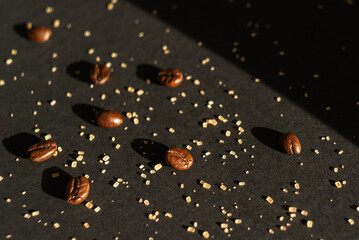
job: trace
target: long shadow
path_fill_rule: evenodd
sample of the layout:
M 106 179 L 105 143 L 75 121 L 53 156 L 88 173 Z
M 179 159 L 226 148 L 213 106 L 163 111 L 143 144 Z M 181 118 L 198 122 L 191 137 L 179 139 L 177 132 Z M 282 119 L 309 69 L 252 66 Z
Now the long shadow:
M 357 96 L 358 85 L 356 79 L 359 73 L 358 62 L 359 49 L 357 43 L 359 39 L 357 34 L 358 24 L 356 20 L 358 13 L 356 6 L 349 4 L 345 1 L 333 1 L 327 2 L 322 6 L 309 0 L 295 4 L 290 1 L 283 0 L 265 1 L 242 1 L 206 0 L 188 1 L 166 0 L 151 1 L 143 0 L 130 1 L 150 13 L 156 10 L 156 16 L 196 40 L 201 40 L 205 46 L 248 72 L 292 101 L 335 129 L 348 139 L 359 145 L 359 137 Z M 280 70 L 284 73 L 279 75 Z
M 23 132 L 10 137 L 6 138 L 2 140 L 3 144 L 7 151 L 19 157 L 23 158 L 27 158 L 27 156 L 26 151 L 28 147 L 38 142 L 43 141 L 39 138 L 31 134 Z
M 283 134 L 275 130 L 264 127 L 255 127 L 250 130 L 255 138 L 268 147 L 273 149 L 274 150 L 281 152 L 279 145 L 279 138 Z
M 89 77 L 90 71 L 93 66 L 94 65 L 89 62 L 85 61 L 76 61 L 67 66 L 66 70 L 69 75 L 74 78 L 81 81 L 88 83 L 90 83 L 90 79 Z
M 104 110 L 98 107 L 86 104 L 74 104 L 72 107 L 73 112 L 83 120 L 87 122 L 87 123 L 94 124 L 95 126 L 96 120 L 96 114 L 101 111 Z
M 28 31 L 26 27 L 26 23 L 21 23 L 19 24 L 15 24 L 13 27 L 14 31 L 19 35 L 24 38 L 28 39 L 28 35 L 27 37 Z
M 52 167 L 44 170 L 42 176 L 42 182 L 41 186 L 43 191 L 49 195 L 61 199 L 65 200 L 65 192 L 67 184 L 71 177 L 68 173 L 61 169 L 57 167 Z
M 151 80 L 152 83 L 159 84 L 158 80 L 157 82 L 158 76 L 158 74 L 161 69 L 155 66 L 147 64 L 138 64 L 136 68 L 136 75 L 140 78 L 145 81 L 148 79 Z
M 140 155 L 144 157 L 150 161 L 150 165 L 152 168 L 155 164 L 160 163 L 165 163 L 164 157 L 167 150 L 169 150 L 169 147 L 161 143 L 149 139 L 145 139 L 139 138 L 141 139 L 136 139 L 133 141 L 131 143 L 132 148 Z

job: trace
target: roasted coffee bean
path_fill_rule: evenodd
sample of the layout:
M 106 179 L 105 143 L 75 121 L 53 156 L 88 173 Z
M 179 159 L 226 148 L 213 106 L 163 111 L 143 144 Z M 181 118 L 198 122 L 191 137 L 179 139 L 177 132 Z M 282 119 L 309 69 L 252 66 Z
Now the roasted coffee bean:
M 32 162 L 42 162 L 50 158 L 50 157 L 54 155 L 57 150 L 57 145 L 54 141 L 50 140 L 45 141 L 39 142 L 31 146 L 27 149 L 27 154 L 29 158 Z
M 105 64 L 97 65 L 97 64 L 91 69 L 90 74 L 90 78 L 94 84 L 98 85 L 102 85 L 106 83 L 109 79 L 110 75 L 110 70 Z
M 294 134 L 290 133 L 286 133 L 281 136 L 279 140 L 279 145 L 282 151 L 288 154 L 300 154 L 301 150 L 301 145 L 299 139 Z
M 181 71 L 177 69 L 167 69 L 160 71 L 158 74 L 158 81 L 162 84 L 168 87 L 176 87 L 181 84 L 181 83 L 183 80 L 183 75 Z
M 112 128 L 120 126 L 123 122 L 123 117 L 118 112 L 112 110 L 108 110 L 100 112 L 97 118 L 97 124 L 99 127 L 106 128 Z
M 38 27 L 33 27 L 28 33 L 28 37 L 31 41 L 39 43 L 44 43 L 48 41 L 52 35 L 52 30 L 48 28 L 41 26 L 36 26 Z
M 65 195 L 65 200 L 69 203 L 73 205 L 78 204 L 82 202 L 86 199 L 89 194 L 90 189 L 90 185 L 89 182 L 86 177 L 80 176 L 82 177 L 78 177 L 70 179 L 67 185 Z
M 188 169 L 192 166 L 193 162 L 193 158 L 191 154 L 187 151 L 183 149 L 179 148 L 172 148 L 165 153 L 165 159 L 168 165 L 169 165 L 176 169 L 180 170 L 184 170 Z

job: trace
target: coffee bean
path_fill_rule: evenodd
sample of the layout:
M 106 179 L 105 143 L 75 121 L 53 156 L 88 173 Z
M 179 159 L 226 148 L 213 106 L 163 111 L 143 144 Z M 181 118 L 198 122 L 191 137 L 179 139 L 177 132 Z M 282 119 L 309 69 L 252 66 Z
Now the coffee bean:
M 177 69 L 164 69 L 158 73 L 158 81 L 162 84 L 168 87 L 176 87 L 181 84 L 181 83 L 183 80 L 183 75 L 181 71 Z
M 75 205 L 80 203 L 84 201 L 87 197 L 89 193 L 90 189 L 90 184 L 86 177 L 80 176 L 82 177 L 78 177 L 70 179 L 67 185 L 65 195 L 65 200 L 70 204 Z
M 39 142 L 31 146 L 27 149 L 27 154 L 29 158 L 32 162 L 42 162 L 50 158 L 50 157 L 54 155 L 57 150 L 57 145 L 54 141 L 50 140 L 45 141 Z
M 184 170 L 188 169 L 192 166 L 193 162 L 193 158 L 191 154 L 187 151 L 183 149 L 179 148 L 172 148 L 165 153 L 165 159 L 168 165 L 169 165 L 176 169 L 180 170 Z
M 120 126 L 123 122 L 123 118 L 118 112 L 111 110 L 105 110 L 107 111 L 103 111 L 98 115 L 97 120 L 97 124 L 99 127 L 106 128 L 112 128 Z
M 98 85 L 102 85 L 106 83 L 109 79 L 110 75 L 110 70 L 105 64 L 97 65 L 97 64 L 91 69 L 90 74 L 90 78 L 94 84 Z
M 31 41 L 39 43 L 44 43 L 48 41 L 52 35 L 52 30 L 48 28 L 41 26 L 36 26 L 38 27 L 33 27 L 28 33 L 28 37 Z
M 294 134 L 290 133 L 286 133 L 281 136 L 279 140 L 279 145 L 283 152 L 284 152 L 288 154 L 300 154 L 301 150 L 301 145 L 299 139 Z

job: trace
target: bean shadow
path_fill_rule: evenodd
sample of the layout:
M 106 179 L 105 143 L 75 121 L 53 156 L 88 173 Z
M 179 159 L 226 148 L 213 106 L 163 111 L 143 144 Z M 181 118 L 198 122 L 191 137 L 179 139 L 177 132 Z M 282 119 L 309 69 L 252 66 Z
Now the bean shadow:
M 39 138 L 31 134 L 23 132 L 10 137 L 6 138 L 2 140 L 3 144 L 7 151 L 19 157 L 23 158 L 27 158 L 27 156 L 26 151 L 28 147 L 38 142 L 43 141 Z
M 264 127 L 255 127 L 250 130 L 255 138 L 268 147 L 273 149 L 274 150 L 281 152 L 279 145 L 279 139 L 282 134 L 282 133 L 275 130 Z
M 71 177 L 68 173 L 61 169 L 57 167 L 52 167 L 44 170 L 42 176 L 42 181 L 41 185 L 43 192 L 44 192 L 49 195 L 57 198 L 65 200 L 65 192 L 67 184 Z
M 28 31 L 26 27 L 26 23 L 22 23 L 20 24 L 15 24 L 13 27 L 14 31 L 19 35 L 24 38 L 28 39 L 28 35 L 27 37 Z
M 170 148 L 163 144 L 152 140 L 139 138 L 141 139 L 136 139 L 133 141 L 131 143 L 132 148 L 140 155 L 144 157 L 150 161 L 149 166 L 152 167 L 157 164 L 160 163 L 164 164 L 165 163 L 164 156 L 166 151 L 170 149 Z
M 91 69 L 93 66 L 94 65 L 87 61 L 76 61 L 67 66 L 66 70 L 69 75 L 74 78 L 81 81 L 88 83 L 90 83 L 90 79 L 89 76 Z
M 102 109 L 98 107 L 86 104 L 74 104 L 72 107 L 73 112 L 83 120 L 87 122 L 88 123 L 96 125 L 96 117 L 97 113 L 102 111 L 104 109 Z
M 140 78 L 145 81 L 148 79 L 150 79 L 152 83 L 159 84 L 157 80 L 158 76 L 158 74 L 161 69 L 152 65 L 146 64 L 138 64 L 136 70 L 136 75 Z

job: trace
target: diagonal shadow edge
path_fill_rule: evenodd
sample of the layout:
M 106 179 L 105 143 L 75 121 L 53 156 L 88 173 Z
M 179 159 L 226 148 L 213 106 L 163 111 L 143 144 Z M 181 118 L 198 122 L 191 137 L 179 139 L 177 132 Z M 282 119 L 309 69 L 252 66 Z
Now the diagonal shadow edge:
M 280 93 L 318 119 L 325 123 L 354 144 L 359 145 L 358 137 L 359 129 L 356 124 L 359 120 L 359 116 L 357 104 L 359 100 L 355 91 L 358 87 L 354 80 L 359 70 L 354 66 L 358 64 L 357 56 L 359 52 L 355 44 L 359 40 L 354 34 L 355 24 L 349 25 L 344 22 L 354 22 L 355 12 L 344 3 L 339 2 L 327 4 L 326 9 L 318 18 L 318 9 L 312 6 L 310 1 L 305 1 L 300 4 L 293 4 L 280 0 L 251 3 L 230 1 L 189 1 L 181 2 L 160 0 L 156 1 L 134 0 L 130 2 L 177 29 L 192 39 L 204 41 L 204 46 L 243 69 L 253 76 L 260 78 L 263 83 Z M 235 47 L 234 42 L 243 47 L 239 49 L 238 57 L 230 51 Z M 253 60 L 244 63 L 240 61 L 242 55 Z M 347 55 L 343 49 L 348 48 L 352 51 Z M 282 70 L 286 70 L 284 76 L 279 76 Z M 305 17 L 299 14 L 306 12 Z M 253 32 L 258 35 L 253 38 Z

